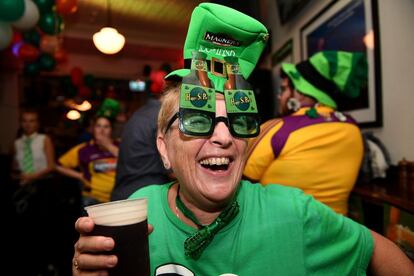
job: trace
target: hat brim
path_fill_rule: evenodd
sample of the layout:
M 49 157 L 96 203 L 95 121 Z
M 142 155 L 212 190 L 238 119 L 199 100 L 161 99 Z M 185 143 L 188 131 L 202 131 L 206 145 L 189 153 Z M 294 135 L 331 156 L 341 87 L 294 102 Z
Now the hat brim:
M 294 64 L 287 63 L 283 63 L 281 67 L 284 73 L 286 73 L 291 81 L 292 81 L 295 88 L 301 93 L 314 98 L 320 103 L 333 108 L 337 108 L 335 101 L 328 95 L 314 86 L 305 79 L 301 75 Z
M 190 69 L 180 69 L 173 71 L 168 74 L 163 79 L 170 80 L 174 78 L 182 78 L 188 75 L 191 71 Z

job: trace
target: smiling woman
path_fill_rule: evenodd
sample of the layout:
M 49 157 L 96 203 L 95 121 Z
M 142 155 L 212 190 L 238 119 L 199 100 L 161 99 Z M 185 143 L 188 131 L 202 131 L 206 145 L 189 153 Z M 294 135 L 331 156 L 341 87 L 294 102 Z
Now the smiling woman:
M 244 155 L 247 144 L 246 140 L 232 136 L 228 127 L 223 121 L 216 124 L 211 134 L 197 139 L 191 138 L 192 136 L 185 133 L 178 128 L 178 122 L 173 123 L 170 129 L 164 134 L 163 129 L 163 122 L 159 119 L 159 133 L 157 139 L 157 144 L 164 164 L 168 164 L 168 167 L 172 167 L 180 185 L 180 192 L 181 198 L 185 205 L 194 205 L 194 207 L 213 211 L 210 217 L 205 214 L 201 222 L 204 224 L 209 224 L 214 220 L 217 210 L 219 211 L 223 205 L 225 206 L 234 196 L 235 189 L 241 176 L 244 164 Z M 172 110 L 168 110 L 163 106 L 172 106 L 172 103 L 177 103 L 180 94 L 178 88 L 173 88 L 166 93 L 160 113 L 160 118 L 168 118 Z M 222 116 L 226 118 L 226 111 L 224 98 L 222 94 L 216 93 L 216 118 Z
M 167 88 L 162 102 L 158 120 L 157 146 L 165 167 L 172 170 L 176 177 L 176 181 L 161 185 L 148 185 L 136 191 L 130 198 L 148 198 L 148 221 L 153 231 L 149 236 L 151 275 L 336 275 L 340 270 L 343 275 L 365 275 L 369 263 L 375 269 L 385 269 L 390 276 L 401 272 L 414 273 L 414 267 L 395 245 L 346 217 L 338 215 L 326 206 L 294 188 L 277 185 L 262 186 L 241 180 L 248 140 L 234 130 L 234 122 L 229 117 L 234 116 L 245 122 L 254 122 L 257 114 L 253 92 L 236 85 L 232 90 L 225 86 L 232 69 L 225 57 L 215 55 L 223 51 L 209 51 L 206 60 L 211 64 L 219 60 L 224 70 L 219 75 L 213 66 L 199 66 L 175 71 L 167 77 L 181 77 L 182 81 Z M 194 10 L 184 51 L 191 64 L 196 64 L 198 45 L 202 43 L 213 50 L 229 46 L 205 40 L 206 31 L 240 42 L 239 46 L 232 46 L 237 56 L 243 78 L 247 78 L 254 68 L 268 37 L 267 30 L 260 22 L 233 9 L 210 3 L 202 3 Z M 109 271 L 122 260 L 108 252 L 118 245 L 111 238 L 91 235 L 95 224 L 91 218 L 81 217 L 75 225 L 81 236 L 75 246 L 73 275 L 83 275 L 84 273 Z M 201 124 L 203 130 L 206 124 L 212 131 L 201 131 L 199 124 L 192 125 L 191 117 L 203 114 L 211 119 Z M 185 124 L 187 119 L 195 135 L 179 124 Z M 202 76 L 207 75 L 212 87 L 206 87 Z M 236 99 L 237 92 L 243 93 L 243 101 Z M 193 76 L 198 76 L 198 83 L 194 82 Z M 194 90 L 199 97 L 191 97 Z M 180 116 L 187 112 L 189 118 Z M 258 135 L 258 131 L 249 134 Z M 195 99 L 206 99 L 199 102 Z

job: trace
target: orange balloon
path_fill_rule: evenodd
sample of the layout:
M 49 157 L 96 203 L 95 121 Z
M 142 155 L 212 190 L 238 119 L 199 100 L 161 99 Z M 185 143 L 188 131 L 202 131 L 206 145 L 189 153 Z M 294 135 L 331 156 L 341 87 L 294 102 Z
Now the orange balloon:
M 78 7 L 77 6 L 77 0 L 56 0 L 56 12 L 62 15 L 66 15 L 71 14 L 76 12 Z
M 63 48 L 59 48 L 55 51 L 54 56 L 54 58 L 57 63 L 63 63 L 67 62 L 68 58 L 68 54 L 67 54 L 66 50 L 63 49 Z
M 32 62 L 36 61 L 40 54 L 39 50 L 34 46 L 30 44 L 26 43 L 19 48 L 18 55 L 18 57 L 27 62 Z
M 82 98 L 86 99 L 90 98 L 92 94 L 92 90 L 89 87 L 85 86 L 80 86 L 78 89 L 78 96 L 80 96 Z
M 150 91 L 155 94 L 161 94 L 165 86 L 165 82 L 164 77 L 166 76 L 166 72 L 162 71 L 163 70 L 159 70 L 155 72 L 152 72 L 150 75 L 151 84 L 150 87 Z
M 59 43 L 60 45 L 59 39 L 57 36 L 47 35 L 43 35 L 41 38 L 40 44 L 40 48 L 43 52 L 48 53 L 53 55 L 55 51 L 59 48 Z
M 71 71 L 71 76 L 72 84 L 76 87 L 80 87 L 82 86 L 84 82 L 83 81 L 84 76 L 83 71 L 80 67 L 73 67 Z
M 19 42 L 23 40 L 22 34 L 19 32 L 15 30 L 14 29 L 11 43 L 12 44 Z
M 111 87 L 110 85 L 106 91 L 106 97 L 109 98 L 116 99 L 117 96 L 114 86 L 111 85 Z

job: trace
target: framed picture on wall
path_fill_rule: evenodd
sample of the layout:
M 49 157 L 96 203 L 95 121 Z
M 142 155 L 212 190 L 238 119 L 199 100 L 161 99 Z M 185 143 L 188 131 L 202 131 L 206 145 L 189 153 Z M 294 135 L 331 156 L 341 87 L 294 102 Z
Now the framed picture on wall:
M 305 59 L 317 52 L 323 50 L 339 50 L 365 53 L 368 61 L 368 87 L 360 93 L 359 97 L 348 101 L 338 102 L 338 109 L 352 115 L 357 121 L 361 127 L 378 127 L 382 126 L 382 108 L 381 85 L 381 69 L 378 15 L 378 5 L 377 0 L 338 0 L 332 2 L 313 18 L 304 26 L 300 29 L 301 45 L 301 58 Z
M 284 63 L 293 63 L 293 41 L 294 40 L 290 39 L 282 45 L 272 56 L 271 60 L 272 68 L 274 99 L 274 103 L 278 103 L 277 94 L 279 93 L 280 81 L 280 72 L 281 64 Z M 278 112 L 277 107 L 275 110 L 275 116 L 279 116 Z

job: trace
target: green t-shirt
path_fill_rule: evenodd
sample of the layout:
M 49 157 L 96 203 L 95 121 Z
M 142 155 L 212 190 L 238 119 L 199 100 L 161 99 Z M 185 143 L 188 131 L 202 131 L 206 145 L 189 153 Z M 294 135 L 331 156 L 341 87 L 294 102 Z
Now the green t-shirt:
M 154 226 L 154 230 L 149 237 L 151 269 L 152 275 L 237 275 L 241 276 L 262 275 L 364 275 L 373 251 L 373 239 L 368 229 L 345 217 L 334 213 L 330 208 L 302 193 L 299 189 L 277 185 L 255 185 L 242 180 L 237 198 L 241 210 L 234 220 L 217 234 L 198 260 L 194 260 L 184 255 L 184 240 L 196 230 L 180 221 L 168 206 L 167 197 L 168 189 L 172 184 L 147 186 L 135 192 L 130 198 L 148 197 L 148 222 Z

